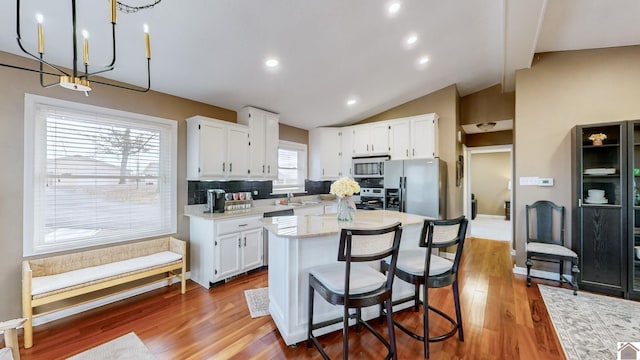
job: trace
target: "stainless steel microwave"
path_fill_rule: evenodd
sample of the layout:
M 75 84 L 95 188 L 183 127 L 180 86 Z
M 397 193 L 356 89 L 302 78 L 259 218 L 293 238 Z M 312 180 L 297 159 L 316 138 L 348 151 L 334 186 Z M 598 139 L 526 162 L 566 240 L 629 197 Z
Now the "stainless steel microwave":
M 377 156 L 373 157 L 354 157 L 352 160 L 353 178 L 380 178 L 384 177 L 384 162 L 389 160 L 389 156 Z

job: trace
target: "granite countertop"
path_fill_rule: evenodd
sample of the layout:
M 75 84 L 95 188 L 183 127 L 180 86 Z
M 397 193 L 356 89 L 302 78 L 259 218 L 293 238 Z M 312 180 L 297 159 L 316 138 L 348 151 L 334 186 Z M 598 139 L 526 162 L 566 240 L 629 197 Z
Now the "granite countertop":
M 422 224 L 427 217 L 394 211 L 382 210 L 360 210 L 355 213 L 354 220 L 350 222 L 338 222 L 335 214 L 320 215 L 290 216 L 267 218 L 262 219 L 265 228 L 272 233 L 279 237 L 288 238 L 300 238 L 315 237 L 340 233 L 341 228 L 362 228 L 373 229 L 388 226 L 396 222 L 401 222 L 403 226 L 410 225 Z
M 302 208 L 317 206 L 333 205 L 337 204 L 337 200 L 325 201 L 320 200 L 316 198 L 312 198 L 296 199 L 296 205 L 287 205 L 275 204 L 275 199 L 263 200 L 254 200 L 254 206 L 248 209 L 242 209 L 226 211 L 223 213 L 204 213 L 205 205 L 186 205 L 184 211 L 184 215 L 190 217 L 198 217 L 213 220 L 225 219 L 237 217 L 252 216 L 261 216 L 265 213 L 284 210 Z

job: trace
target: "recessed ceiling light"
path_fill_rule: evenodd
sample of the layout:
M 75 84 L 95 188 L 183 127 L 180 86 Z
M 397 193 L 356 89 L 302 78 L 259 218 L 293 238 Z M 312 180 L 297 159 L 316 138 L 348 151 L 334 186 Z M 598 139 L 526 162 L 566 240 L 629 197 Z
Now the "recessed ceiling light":
M 391 4 L 390 5 L 388 8 L 388 13 L 391 15 L 393 15 L 397 13 L 401 7 L 401 4 L 397 2 L 395 2 Z
M 353 99 L 349 99 L 346 104 L 349 106 L 355 105 L 357 102 L 357 100 Z
M 424 64 L 428 63 L 429 59 L 427 56 L 425 56 L 420 58 L 419 58 L 418 62 L 420 65 L 424 65 Z
M 417 35 L 411 35 L 406 39 L 406 43 L 409 45 L 415 44 L 416 43 L 418 39 Z
M 265 61 L 265 65 L 270 68 L 273 68 L 278 66 L 279 65 L 279 61 L 278 60 L 274 58 L 270 58 Z

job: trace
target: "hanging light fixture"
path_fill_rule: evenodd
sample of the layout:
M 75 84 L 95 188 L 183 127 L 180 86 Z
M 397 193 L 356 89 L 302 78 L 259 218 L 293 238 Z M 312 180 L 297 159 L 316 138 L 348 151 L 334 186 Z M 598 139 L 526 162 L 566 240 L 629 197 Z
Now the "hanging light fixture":
M 83 61 L 84 71 L 79 71 L 77 55 L 78 47 L 78 40 L 76 24 L 76 0 L 71 0 L 72 15 L 71 13 L 72 29 L 73 58 L 72 71 L 66 71 L 44 59 L 45 44 L 44 39 L 44 28 L 43 23 L 44 17 L 40 14 L 36 14 L 38 41 L 37 55 L 26 50 L 22 42 L 20 21 L 21 17 L 20 0 L 16 0 L 16 26 L 18 47 L 26 54 L 39 62 L 39 70 L 7 64 L 0 64 L 2 66 L 39 73 L 41 87 L 48 88 L 58 85 L 71 90 L 84 91 L 86 96 L 91 89 L 92 83 L 110 86 L 123 89 L 140 92 L 146 92 L 150 90 L 150 42 L 148 26 L 144 24 L 144 33 L 147 63 L 147 88 L 136 88 L 94 80 L 89 78 L 99 74 L 114 70 L 116 59 L 116 37 L 115 33 L 116 21 L 116 9 L 129 13 L 144 9 L 151 8 L 162 0 L 156 0 L 151 4 L 135 7 L 120 3 L 115 0 L 110 0 L 112 33 L 112 62 L 99 70 L 89 73 L 89 34 L 86 30 L 82 31 L 83 39 Z M 58 77 L 58 81 L 45 85 L 44 78 L 45 74 Z M 44 65 L 53 70 L 45 71 Z
M 488 131 L 492 129 L 496 126 L 496 122 L 486 122 L 484 123 L 475 124 L 477 128 L 483 131 Z

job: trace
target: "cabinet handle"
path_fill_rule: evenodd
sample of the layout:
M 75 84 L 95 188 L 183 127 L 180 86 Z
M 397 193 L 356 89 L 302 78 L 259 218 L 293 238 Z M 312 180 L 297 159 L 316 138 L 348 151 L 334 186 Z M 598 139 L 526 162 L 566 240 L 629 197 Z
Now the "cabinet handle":
M 322 170 L 322 174 L 324 177 L 325 172 L 324 167 Z
M 238 238 L 238 248 L 241 248 L 241 240 L 242 239 Z
M 369 144 L 367 144 L 366 150 L 368 153 L 369 149 Z
M 244 247 L 246 247 L 246 235 L 244 238 Z
M 232 163 L 230 163 L 229 166 L 229 171 L 231 174 L 232 170 Z
M 225 162 L 223 162 L 222 165 L 222 171 L 225 172 L 226 171 L 225 168 Z
M 406 149 L 406 157 L 408 157 L 408 149 Z
M 237 226 L 239 227 L 244 227 L 248 225 L 249 224 L 244 223 L 246 224 L 241 224 Z
M 413 148 L 412 151 L 412 156 L 415 156 L 415 148 Z
M 374 146 L 372 143 L 371 148 L 372 153 L 374 150 Z
M 265 165 L 262 165 L 262 172 L 264 175 L 265 171 Z
M 268 165 L 267 169 L 268 167 L 268 174 L 270 174 L 270 165 Z

